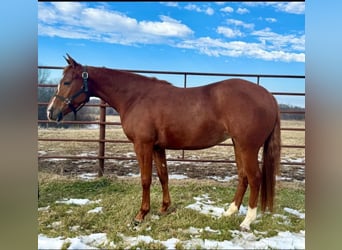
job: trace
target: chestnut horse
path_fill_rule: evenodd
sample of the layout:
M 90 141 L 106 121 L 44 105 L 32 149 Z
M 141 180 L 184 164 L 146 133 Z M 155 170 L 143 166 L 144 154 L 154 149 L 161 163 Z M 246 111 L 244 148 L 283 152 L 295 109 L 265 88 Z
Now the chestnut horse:
M 272 211 L 275 192 L 275 178 L 280 158 L 280 124 L 278 104 L 272 94 L 262 87 L 242 79 L 233 79 L 225 80 L 200 87 L 186 88 L 178 88 L 165 81 L 132 73 L 100 67 L 82 66 L 67 54 L 66 60 L 68 64 L 64 70 L 63 77 L 58 86 L 56 94 L 52 98 L 47 109 L 47 118 L 58 122 L 68 113 L 72 111 L 76 113 L 92 96 L 101 98 L 111 106 L 117 110 L 120 115 L 123 130 L 126 135 L 133 143 L 141 173 L 142 195 L 142 201 L 140 210 L 134 219 L 136 223 L 142 222 L 145 216 L 150 211 L 150 188 L 152 176 L 152 161 L 155 162 L 163 193 L 161 212 L 165 213 L 171 203 L 168 186 L 168 174 L 165 149 L 184 149 L 191 150 L 209 148 L 229 138 L 233 140 L 238 172 L 238 185 L 233 201 L 224 215 L 229 216 L 238 211 L 248 185 L 250 189 L 249 205 L 246 217 L 240 225 L 241 229 L 248 230 L 251 223 L 256 219 L 259 190 L 261 194 L 261 211 L 268 209 Z M 263 162 L 260 170 L 258 163 L 258 152 L 263 145 Z

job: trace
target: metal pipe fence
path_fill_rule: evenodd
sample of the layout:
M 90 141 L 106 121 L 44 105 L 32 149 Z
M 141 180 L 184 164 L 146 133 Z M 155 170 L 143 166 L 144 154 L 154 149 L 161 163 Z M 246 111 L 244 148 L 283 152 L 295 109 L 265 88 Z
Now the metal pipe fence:
M 63 124 L 81 124 L 90 125 L 94 124 L 99 126 L 99 139 L 58 138 L 44 138 L 38 137 L 38 141 L 61 142 L 71 142 L 98 143 L 99 147 L 97 156 L 61 155 L 38 155 L 38 159 L 65 159 L 78 160 L 82 159 L 97 160 L 99 165 L 98 170 L 98 175 L 102 177 L 104 170 L 105 160 L 111 159 L 120 160 L 137 160 L 132 157 L 119 157 L 106 155 L 105 146 L 108 143 L 132 143 L 128 140 L 114 140 L 106 138 L 106 126 L 116 125 L 117 126 L 121 126 L 121 122 L 112 122 L 106 121 L 106 108 L 110 107 L 101 99 L 100 104 L 86 104 L 87 107 L 99 107 L 99 120 L 87 121 L 64 121 Z M 198 76 L 241 77 L 256 78 L 256 84 L 260 84 L 260 79 L 265 78 L 301 79 L 305 79 L 305 76 L 301 75 L 284 75 L 250 74 L 211 73 L 195 72 L 158 71 L 142 70 L 122 70 L 124 71 L 145 74 L 155 74 L 178 75 L 183 76 L 183 87 L 186 88 L 188 84 L 188 76 Z M 228 160 L 198 159 L 190 159 L 185 157 L 184 150 L 182 150 L 182 158 L 168 158 L 167 161 L 198 162 L 229 163 L 233 163 L 236 161 Z M 287 96 L 301 96 L 305 97 L 305 93 L 291 92 L 270 92 L 274 95 Z M 299 131 L 304 133 L 306 128 L 287 127 L 282 127 L 281 131 Z M 282 109 L 281 114 L 296 114 L 305 115 L 305 111 L 283 110 Z M 282 148 L 305 149 L 305 145 L 290 145 L 282 144 Z M 55 66 L 38 66 L 39 69 L 58 70 L 64 69 L 63 67 Z M 37 84 L 37 88 L 55 88 L 58 84 Z M 305 162 L 281 162 L 281 164 L 292 165 L 305 165 Z M 45 124 L 54 123 L 45 119 L 43 120 L 38 120 L 38 124 Z M 217 146 L 232 147 L 233 143 L 222 143 Z M 45 102 L 37 102 L 38 106 L 42 106 L 46 107 L 49 103 Z

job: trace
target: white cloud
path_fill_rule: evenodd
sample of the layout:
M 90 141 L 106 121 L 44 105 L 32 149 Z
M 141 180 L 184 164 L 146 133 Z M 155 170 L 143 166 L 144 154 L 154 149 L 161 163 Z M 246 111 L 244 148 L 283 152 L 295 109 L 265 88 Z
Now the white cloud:
M 209 15 L 213 15 L 215 10 L 210 7 L 202 7 L 202 8 L 195 4 L 189 4 L 184 7 L 187 10 L 199 12 L 201 13 L 201 12 L 206 14 Z
M 266 21 L 270 23 L 274 23 L 278 21 L 277 20 L 276 18 L 265 18 Z
M 136 19 L 128 17 L 120 13 L 104 10 L 106 9 L 85 8 L 81 13 L 80 21 L 82 19 L 82 25 L 89 28 L 93 29 L 94 31 L 109 32 L 113 32 L 126 30 L 137 30 L 138 23 Z
M 54 6 L 57 11 L 61 13 L 73 15 L 81 11 L 82 9 L 82 4 L 78 2 L 52 2 L 51 4 Z
M 281 11 L 294 14 L 304 14 L 305 12 L 305 2 L 288 2 L 286 3 L 278 3 L 276 4 L 276 8 Z
M 226 42 L 219 39 L 213 39 L 209 37 L 202 37 L 197 39 L 191 40 L 187 40 L 177 44 L 177 47 L 197 50 L 201 53 L 210 56 L 229 56 L 234 57 L 243 56 L 265 60 L 275 61 L 298 62 L 305 62 L 305 53 L 299 53 L 289 52 L 278 50 L 273 50 L 269 48 L 263 43 L 259 43 L 239 41 L 234 41 Z
M 271 6 L 275 8 L 276 10 L 292 14 L 304 14 L 305 12 L 305 2 L 245 2 L 244 5 L 251 6 L 251 7 L 262 6 Z
M 213 15 L 214 13 L 214 9 L 213 9 L 209 7 L 208 7 L 205 12 L 207 15 Z
M 179 7 L 178 2 L 161 2 L 159 3 L 166 5 L 164 6 L 174 7 L 178 7 L 178 5 Z
M 163 41 L 167 38 L 183 38 L 194 33 L 189 27 L 179 21 L 167 16 L 160 16 L 160 21 L 149 21 L 145 20 L 139 21 L 137 19 L 129 17 L 122 13 L 105 9 L 100 7 L 94 8 L 88 8 L 85 4 L 77 3 L 55 3 L 53 4 L 39 3 L 38 26 L 38 31 L 39 35 L 53 36 L 57 36 L 65 38 L 78 39 L 85 39 L 123 44 L 146 43 L 157 43 Z
M 239 7 L 236 12 L 239 14 L 245 14 L 251 12 L 249 10 L 245 8 L 241 8 Z
M 143 21 L 139 22 L 139 28 L 142 32 L 158 36 L 184 37 L 192 33 L 192 31 L 185 25 L 181 23 L 181 22 L 166 16 L 160 16 L 162 22 Z
M 256 36 L 259 41 L 263 44 L 265 44 L 272 49 L 281 50 L 291 50 L 304 51 L 305 49 L 305 35 L 297 36 L 293 34 L 287 35 L 280 34 L 273 32 L 268 28 L 265 29 L 252 32 L 252 35 Z
M 228 7 L 221 8 L 220 11 L 230 13 L 231 13 L 235 10 L 231 7 L 227 6 Z
M 222 34 L 227 37 L 230 38 L 236 37 L 238 36 L 242 36 L 242 33 L 238 30 L 234 30 L 228 27 L 219 26 L 217 29 L 217 33 Z
M 252 23 L 246 23 L 240 20 L 234 19 L 228 19 L 227 22 L 228 24 L 232 24 L 236 26 L 240 26 L 244 28 L 251 29 L 255 28 L 254 27 L 254 24 Z

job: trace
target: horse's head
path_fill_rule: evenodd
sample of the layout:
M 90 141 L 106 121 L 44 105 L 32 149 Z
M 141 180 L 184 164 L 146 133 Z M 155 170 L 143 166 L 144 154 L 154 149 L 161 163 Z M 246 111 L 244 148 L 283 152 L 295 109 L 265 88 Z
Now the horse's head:
M 47 111 L 47 116 L 49 120 L 57 121 L 58 122 L 62 120 L 65 115 L 71 112 L 76 113 L 85 103 L 89 101 L 88 76 L 87 69 L 78 63 L 72 58 L 67 54 L 67 58 L 65 57 L 68 64 L 64 70 L 63 77 L 57 87 L 57 91 L 51 99 L 48 106 Z

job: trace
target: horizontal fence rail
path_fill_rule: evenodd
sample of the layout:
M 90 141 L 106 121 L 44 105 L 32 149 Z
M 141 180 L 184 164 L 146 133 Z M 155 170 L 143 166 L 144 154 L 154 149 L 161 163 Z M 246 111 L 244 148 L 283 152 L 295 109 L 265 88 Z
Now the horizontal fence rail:
M 92 160 L 99 160 L 98 176 L 102 176 L 104 171 L 104 162 L 109 159 L 120 160 L 136 160 L 136 157 L 121 157 L 109 156 L 105 154 L 105 145 L 109 143 L 132 143 L 128 140 L 114 140 L 106 138 L 106 126 L 121 126 L 121 122 L 112 122 L 106 121 L 106 108 L 111 107 L 107 104 L 102 99 L 99 104 L 93 104 L 87 103 L 84 107 L 98 107 L 100 111 L 99 114 L 99 120 L 87 121 L 63 121 L 63 124 L 74 124 L 97 125 L 99 126 L 99 139 L 60 138 L 42 138 L 38 137 L 38 141 L 45 142 L 70 142 L 93 143 L 98 143 L 99 147 L 98 154 L 97 156 L 57 155 L 38 155 L 38 159 L 64 159 L 79 160 L 83 159 Z M 220 73 L 187 72 L 166 71 L 134 70 L 120 69 L 124 71 L 136 73 L 154 74 L 180 75 L 184 77 L 183 86 L 185 89 L 187 86 L 187 76 L 207 76 L 244 77 L 249 77 L 256 78 L 256 84 L 260 84 L 260 78 L 274 78 L 305 79 L 305 76 L 301 75 L 287 75 L 253 74 L 242 74 Z M 182 150 L 182 158 L 167 158 L 167 161 L 184 162 L 202 162 L 225 163 L 235 163 L 235 160 L 192 159 L 184 157 L 184 150 Z M 291 92 L 270 92 L 274 95 L 287 96 L 301 96 L 305 97 L 305 93 Z M 305 115 L 305 111 L 286 110 L 282 110 L 281 114 L 294 114 Z M 294 131 L 305 132 L 305 128 L 286 127 L 282 127 L 281 131 Z M 64 67 L 56 66 L 38 66 L 38 69 L 59 70 L 64 69 Z M 282 148 L 305 149 L 305 145 L 290 145 L 282 144 Z M 56 88 L 58 84 L 47 84 L 37 84 L 37 88 Z M 305 162 L 280 162 L 284 165 L 305 165 Z M 56 123 L 46 120 L 48 119 L 40 120 L 38 118 L 38 124 L 43 124 Z M 233 143 L 222 143 L 217 146 L 232 147 Z M 46 102 L 38 102 L 37 105 L 46 107 L 49 104 Z

